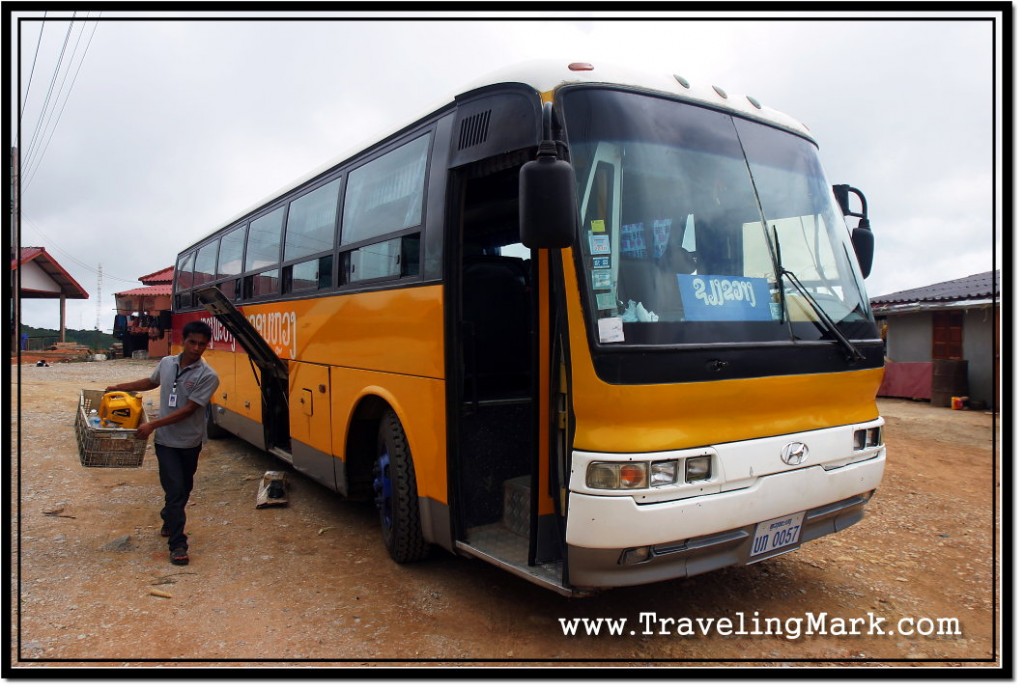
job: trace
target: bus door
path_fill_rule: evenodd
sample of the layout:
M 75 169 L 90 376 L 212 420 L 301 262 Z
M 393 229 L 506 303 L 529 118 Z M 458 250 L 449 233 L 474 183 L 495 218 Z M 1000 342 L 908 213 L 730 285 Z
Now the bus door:
M 291 451 L 288 400 L 288 368 L 246 318 L 217 287 L 212 286 L 195 291 L 203 305 L 232 335 L 249 356 L 253 369 L 253 376 L 258 379 L 261 392 L 265 449 L 291 463 Z
M 547 266 L 538 267 L 538 254 L 520 245 L 518 229 L 518 165 L 490 165 L 452 173 L 453 215 L 448 235 L 449 292 L 447 297 L 452 349 L 449 356 L 450 494 L 458 549 L 559 591 L 563 581 L 560 534 L 550 498 L 547 463 L 541 463 L 541 449 L 548 453 L 548 432 L 540 422 L 548 417 L 549 383 L 546 335 L 548 276 Z

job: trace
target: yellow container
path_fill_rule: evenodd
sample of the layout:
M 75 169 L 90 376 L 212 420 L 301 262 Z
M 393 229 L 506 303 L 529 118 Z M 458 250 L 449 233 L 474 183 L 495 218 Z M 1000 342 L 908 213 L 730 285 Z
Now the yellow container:
M 104 394 L 100 402 L 99 415 L 102 427 L 115 427 L 129 429 L 137 429 L 142 412 L 142 402 L 140 394 L 132 394 L 125 392 L 114 391 Z

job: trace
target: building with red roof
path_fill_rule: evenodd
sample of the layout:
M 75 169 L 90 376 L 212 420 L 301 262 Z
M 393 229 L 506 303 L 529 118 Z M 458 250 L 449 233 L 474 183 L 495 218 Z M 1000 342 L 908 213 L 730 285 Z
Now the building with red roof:
M 139 277 L 144 286 L 115 293 L 116 314 L 114 328 L 114 336 L 122 341 L 125 357 L 132 357 L 136 351 L 146 351 L 147 357 L 158 358 L 170 354 L 170 322 L 172 287 L 174 266 Z
M 11 269 L 17 290 L 18 300 L 15 301 L 15 324 L 20 318 L 20 310 L 17 306 L 22 299 L 60 299 L 60 341 L 66 341 L 66 299 L 88 299 L 89 295 L 73 277 L 42 247 L 21 247 L 17 258 L 12 260 Z

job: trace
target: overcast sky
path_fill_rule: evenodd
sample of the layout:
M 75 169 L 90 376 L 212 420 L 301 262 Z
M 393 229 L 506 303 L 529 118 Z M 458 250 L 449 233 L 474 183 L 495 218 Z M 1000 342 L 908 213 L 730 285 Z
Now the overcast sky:
M 820 144 L 822 162 L 832 183 L 849 183 L 866 192 L 876 241 L 875 267 L 866 284 L 871 297 L 988 271 L 1001 248 L 1001 216 L 993 214 L 1002 135 L 992 124 L 1001 113 L 1001 75 L 993 72 L 1002 55 L 991 13 L 820 16 L 816 19 L 717 14 L 713 20 L 679 14 L 622 18 L 578 13 L 567 19 L 533 18 L 511 21 L 492 15 L 372 20 L 246 21 L 237 13 L 225 21 L 200 21 L 198 15 L 167 17 L 110 13 L 48 13 L 15 13 L 7 65 L 22 100 L 22 246 L 44 246 L 90 294 L 90 300 L 68 300 L 67 327 L 112 329 L 115 292 L 139 286 L 138 277 L 172 265 L 178 252 L 244 209 L 375 134 L 398 127 L 451 98 L 480 75 L 513 63 L 542 58 L 635 66 L 722 86 L 728 93 L 747 94 L 806 123 Z M 58 328 L 58 300 L 24 300 L 22 321 L 30 326 Z M 17 91 L 12 97 L 11 134 L 17 144 Z M 104 277 L 97 302 L 98 266 Z

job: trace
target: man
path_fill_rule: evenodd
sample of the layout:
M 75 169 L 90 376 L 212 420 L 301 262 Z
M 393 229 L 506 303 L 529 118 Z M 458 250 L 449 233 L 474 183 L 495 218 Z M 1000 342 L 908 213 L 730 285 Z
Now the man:
M 149 378 L 107 387 L 107 391 L 145 391 L 161 387 L 159 417 L 139 426 L 135 436 L 144 440 L 155 431 L 155 449 L 158 460 L 160 481 L 165 494 L 165 503 L 160 515 L 163 522 L 161 536 L 168 537 L 171 564 L 185 565 L 189 563 L 185 508 L 190 495 L 202 445 L 206 438 L 206 408 L 219 384 L 219 375 L 201 358 L 212 337 L 211 327 L 200 321 L 194 321 L 185 325 L 182 332 L 183 350 L 179 355 L 163 357 Z

